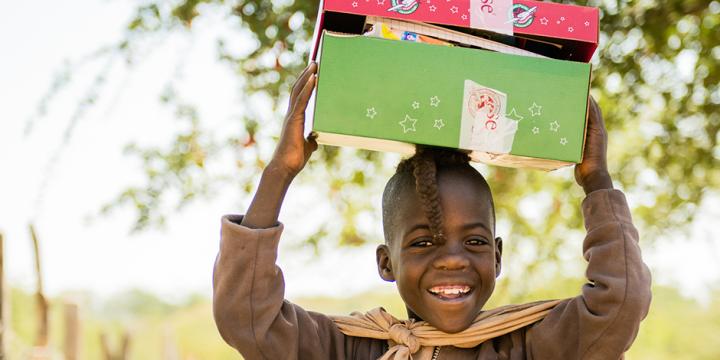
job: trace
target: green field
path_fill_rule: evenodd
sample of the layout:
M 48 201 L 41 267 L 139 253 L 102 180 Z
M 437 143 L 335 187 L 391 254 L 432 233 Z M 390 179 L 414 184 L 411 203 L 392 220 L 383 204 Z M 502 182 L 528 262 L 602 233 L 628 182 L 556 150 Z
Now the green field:
M 170 304 L 150 294 L 138 290 L 117 295 L 108 301 L 101 302 L 88 295 L 71 294 L 81 304 L 82 334 L 81 359 L 101 359 L 100 334 L 105 331 L 114 343 L 118 342 L 123 331 L 127 330 L 131 333 L 130 359 L 239 359 L 237 353 L 226 345 L 218 334 L 213 321 L 210 298 L 194 296 L 179 304 Z M 707 345 L 716 343 L 717 335 L 720 330 L 720 304 L 717 299 L 712 303 L 704 305 L 683 297 L 675 289 L 664 287 L 655 287 L 652 308 L 649 316 L 643 323 L 640 334 L 629 353 L 627 359 L 720 359 L 720 348 Z M 403 316 L 403 307 L 398 295 L 383 293 L 366 293 L 347 298 L 318 297 L 293 299 L 307 309 L 336 314 L 346 314 L 354 310 L 365 310 L 381 305 L 396 316 Z M 9 359 L 22 359 L 29 349 L 35 332 L 34 298 L 28 293 L 15 289 L 11 293 L 11 335 L 7 342 Z M 51 325 L 50 342 L 57 355 L 62 353 L 63 337 L 62 298 L 51 299 Z M 519 301 L 549 297 L 568 296 L 580 281 L 567 279 L 559 288 L 544 294 L 535 294 Z M 499 298 L 492 301 L 496 303 L 505 300 Z

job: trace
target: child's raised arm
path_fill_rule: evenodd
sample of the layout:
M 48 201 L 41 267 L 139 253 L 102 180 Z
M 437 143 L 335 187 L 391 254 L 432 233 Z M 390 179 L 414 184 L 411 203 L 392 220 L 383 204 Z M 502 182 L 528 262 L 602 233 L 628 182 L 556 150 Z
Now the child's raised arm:
M 315 84 L 317 64 L 312 62 L 303 72 L 293 87 L 288 108 L 279 142 L 269 164 L 264 170 L 256 193 L 241 224 L 250 228 L 267 228 L 277 225 L 278 216 L 282 202 L 290 184 L 295 176 L 302 170 L 312 154 L 317 148 L 317 144 L 314 139 L 307 139 L 303 136 L 306 108 Z
M 600 110 L 594 100 L 590 98 L 589 121 L 583 161 L 575 167 L 575 179 L 587 194 L 582 206 L 587 234 L 583 243 L 583 254 L 588 263 L 586 274 L 588 281 L 583 287 L 580 295 L 556 306 L 545 319 L 533 326 L 528 335 L 530 347 L 529 351 L 535 359 L 620 359 L 630 346 L 637 335 L 640 323 L 647 315 L 651 298 L 650 284 L 651 278 L 649 270 L 643 262 L 638 242 L 639 235 L 632 223 L 631 213 L 623 193 L 614 189 L 607 167 L 607 135 Z
M 345 351 L 355 351 L 352 342 L 348 345 L 343 334 L 339 331 L 330 318 L 321 314 L 309 312 L 284 299 L 285 284 L 282 271 L 277 265 L 278 246 L 284 226 L 278 222 L 278 215 L 284 197 L 292 180 L 303 168 L 317 145 L 314 139 L 305 139 L 303 135 L 304 112 L 315 84 L 316 64 L 311 64 L 299 78 L 291 93 L 290 103 L 280 139 L 272 159 L 263 172 L 258 189 L 246 215 L 230 215 L 223 217 L 220 246 L 213 274 L 213 311 L 216 324 L 223 339 L 237 350 L 247 359 L 288 360 L 311 359 L 338 359 L 347 357 Z M 361 348 L 380 354 L 382 343 L 376 341 L 376 349 L 367 346 Z

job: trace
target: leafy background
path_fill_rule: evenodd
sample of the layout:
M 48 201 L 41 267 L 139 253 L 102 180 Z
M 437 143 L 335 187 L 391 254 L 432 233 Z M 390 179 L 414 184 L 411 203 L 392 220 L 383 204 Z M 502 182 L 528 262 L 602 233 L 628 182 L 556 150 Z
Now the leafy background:
M 659 234 L 684 228 L 691 222 L 703 201 L 720 187 L 718 132 L 720 128 L 720 47 L 718 43 L 720 23 L 720 4 L 716 1 L 581 1 L 573 3 L 601 8 L 600 47 L 593 61 L 592 93 L 603 110 L 610 136 L 609 165 L 614 180 L 633 200 L 633 213 L 647 243 L 659 238 Z M 121 57 L 130 63 L 142 60 L 142 49 L 150 38 L 173 32 L 192 31 L 193 22 L 202 21 L 204 13 L 217 12 L 239 32 L 217 38 L 217 55 L 241 78 L 239 92 L 243 95 L 245 111 L 238 118 L 243 130 L 209 139 L 191 101 L 176 97 L 172 82 L 160 100 L 177 109 L 177 115 L 189 123 L 188 130 L 178 133 L 173 143 L 164 148 L 127 148 L 130 153 L 142 158 L 147 176 L 144 185 L 126 189 L 105 210 L 128 205 L 136 210 L 135 230 L 162 225 L 175 208 L 204 198 L 231 181 L 250 194 L 265 163 L 269 160 L 280 121 L 262 121 L 261 112 L 270 110 L 271 118 L 281 119 L 294 78 L 306 64 L 318 6 L 318 1 L 144 1 L 128 26 L 127 38 L 99 57 Z M 559 250 L 578 239 L 577 229 L 583 229 L 578 201 L 583 195 L 567 172 L 552 173 L 478 166 L 493 186 L 498 214 L 511 240 L 507 254 L 510 258 L 522 248 L 537 249 L 526 261 L 530 279 L 542 269 L 561 262 Z M 381 189 L 397 156 L 322 146 L 305 172 L 299 178 L 299 187 L 308 187 L 329 199 L 342 225 L 319 225 L 307 242 L 336 242 L 341 246 L 359 245 L 377 235 L 355 226 L 364 217 L 378 217 L 366 194 Z M 223 151 L 233 152 L 235 166 L 212 178 L 203 170 Z M 227 46 L 227 37 L 247 36 L 252 46 L 239 52 Z M 519 295 L 527 290 L 522 286 L 512 292 Z M 169 196 L 170 191 L 179 191 L 179 196 Z M 518 206 L 530 200 L 532 206 Z
M 81 119 L 104 95 L 114 67 L 133 67 L 143 62 L 154 47 L 176 34 L 193 34 L 195 24 L 205 21 L 223 21 L 231 31 L 215 38 L 216 57 L 236 75 L 240 101 L 233 130 L 219 134 L 209 129 L 192 98 L 183 97 L 182 83 L 172 77 L 158 97 L 162 105 L 173 110 L 178 120 L 171 141 L 165 146 L 128 145 L 125 152 L 142 163 L 144 176 L 140 184 L 119 190 L 117 196 L 99 210 L 105 214 L 131 209 L 134 215 L 133 231 L 140 232 L 163 227 L 168 219 L 186 206 L 218 197 L 229 187 L 241 186 L 243 202 L 251 194 L 261 171 L 271 155 L 291 85 L 306 63 L 318 5 L 318 1 L 211 1 L 137 1 L 136 13 L 128 22 L 124 38 L 92 53 L 88 57 L 68 62 L 39 102 L 36 115 L 28 121 L 26 131 L 32 134 L 76 74 L 89 63 L 96 64 L 93 81 L 65 126 L 63 147 L 70 143 Z M 685 234 L 699 210 L 718 195 L 720 184 L 718 133 L 720 125 L 720 43 L 720 2 L 716 1 L 587 1 L 569 2 L 601 8 L 600 46 L 593 61 L 592 93 L 603 110 L 611 139 L 609 161 L 615 185 L 628 193 L 635 219 L 647 245 L 670 240 L 674 234 Z M 580 280 L 566 274 L 579 274 L 577 256 L 566 251 L 576 248 L 583 234 L 579 204 L 583 191 L 574 183 L 570 169 L 548 173 L 477 165 L 493 187 L 503 236 L 508 239 L 504 255 L 524 270 L 521 277 L 500 282 L 495 302 L 519 301 L 532 297 L 573 295 Z M 353 247 L 380 240 L 377 228 L 355 224 L 379 224 L 378 213 L 368 194 L 378 194 L 398 159 L 397 155 L 322 146 L 294 186 L 300 191 L 310 192 L 328 201 L 332 210 L 326 217 L 340 220 L 314 223 L 304 246 L 315 247 L 319 257 L 327 246 Z M 715 358 L 719 355 L 679 329 L 697 326 L 691 319 L 707 327 L 709 333 L 720 328 L 717 311 L 682 298 L 675 289 L 656 289 L 653 310 L 633 351 L 638 358 L 682 358 L 685 351 L 698 352 L 688 358 Z M 149 313 L 127 311 L 135 321 L 169 323 L 194 312 L 210 331 L 207 302 L 199 301 Z M 320 310 L 337 309 L 330 298 L 305 303 Z M 187 358 L 221 358 L 216 356 L 182 349 Z M 553 280 L 553 291 L 544 288 L 549 279 Z M 98 316 L 98 321 L 119 321 Z M 347 301 L 364 309 L 364 303 Z M 245 46 L 234 45 L 241 38 Z M 175 66 L 182 70 L 181 58 Z M 688 315 L 677 323 L 680 314 Z M 49 172 L 45 181 L 53 181 Z

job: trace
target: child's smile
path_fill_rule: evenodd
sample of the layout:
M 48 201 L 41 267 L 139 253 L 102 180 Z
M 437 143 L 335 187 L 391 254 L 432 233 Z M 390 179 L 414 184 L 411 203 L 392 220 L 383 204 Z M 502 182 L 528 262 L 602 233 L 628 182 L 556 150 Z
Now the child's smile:
M 447 306 L 455 304 L 461 304 L 471 298 L 474 288 L 468 285 L 442 285 L 438 286 L 435 286 L 427 290 L 431 295 L 441 302 L 442 306 Z
M 438 188 L 443 214 L 443 237 L 433 236 L 429 228 L 427 218 L 413 188 L 405 190 L 402 203 L 397 206 L 395 228 L 391 231 L 393 238 L 387 245 L 377 249 L 381 275 L 385 280 L 394 280 L 411 316 L 425 320 L 444 332 L 459 332 L 468 327 L 481 310 L 493 291 L 496 277 L 500 269 L 501 243 L 496 241 L 492 230 L 494 223 L 490 194 L 477 183 L 475 178 L 464 171 L 448 170 L 438 174 Z M 383 273 L 383 265 L 391 269 Z
M 463 298 L 468 295 L 472 291 L 472 287 L 468 285 L 457 285 L 452 284 L 448 285 L 440 285 L 432 287 L 428 291 L 442 300 L 451 300 Z

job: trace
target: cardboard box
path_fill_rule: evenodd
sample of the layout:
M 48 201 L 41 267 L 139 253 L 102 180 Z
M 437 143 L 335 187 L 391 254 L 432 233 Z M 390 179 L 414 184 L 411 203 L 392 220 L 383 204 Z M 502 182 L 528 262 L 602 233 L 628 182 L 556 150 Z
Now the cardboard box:
M 317 45 L 323 30 L 355 34 L 362 34 L 366 16 L 373 16 L 453 26 L 468 29 L 478 29 L 498 34 L 511 35 L 512 45 L 536 52 L 545 42 L 560 47 L 550 57 L 568 60 L 589 62 L 598 45 L 599 27 L 599 12 L 598 8 L 528 0 L 321 0 L 316 29 L 314 45 Z M 311 58 L 315 58 L 317 51 L 317 46 L 312 51 Z
M 482 50 L 390 40 L 352 35 L 340 35 L 326 32 L 320 37 L 318 82 L 313 114 L 309 117 L 307 125 L 318 134 L 319 143 L 407 153 L 414 153 L 414 143 L 472 150 L 472 159 L 492 164 L 552 169 L 580 162 L 582 157 L 591 66 L 587 63 L 506 54 Z

